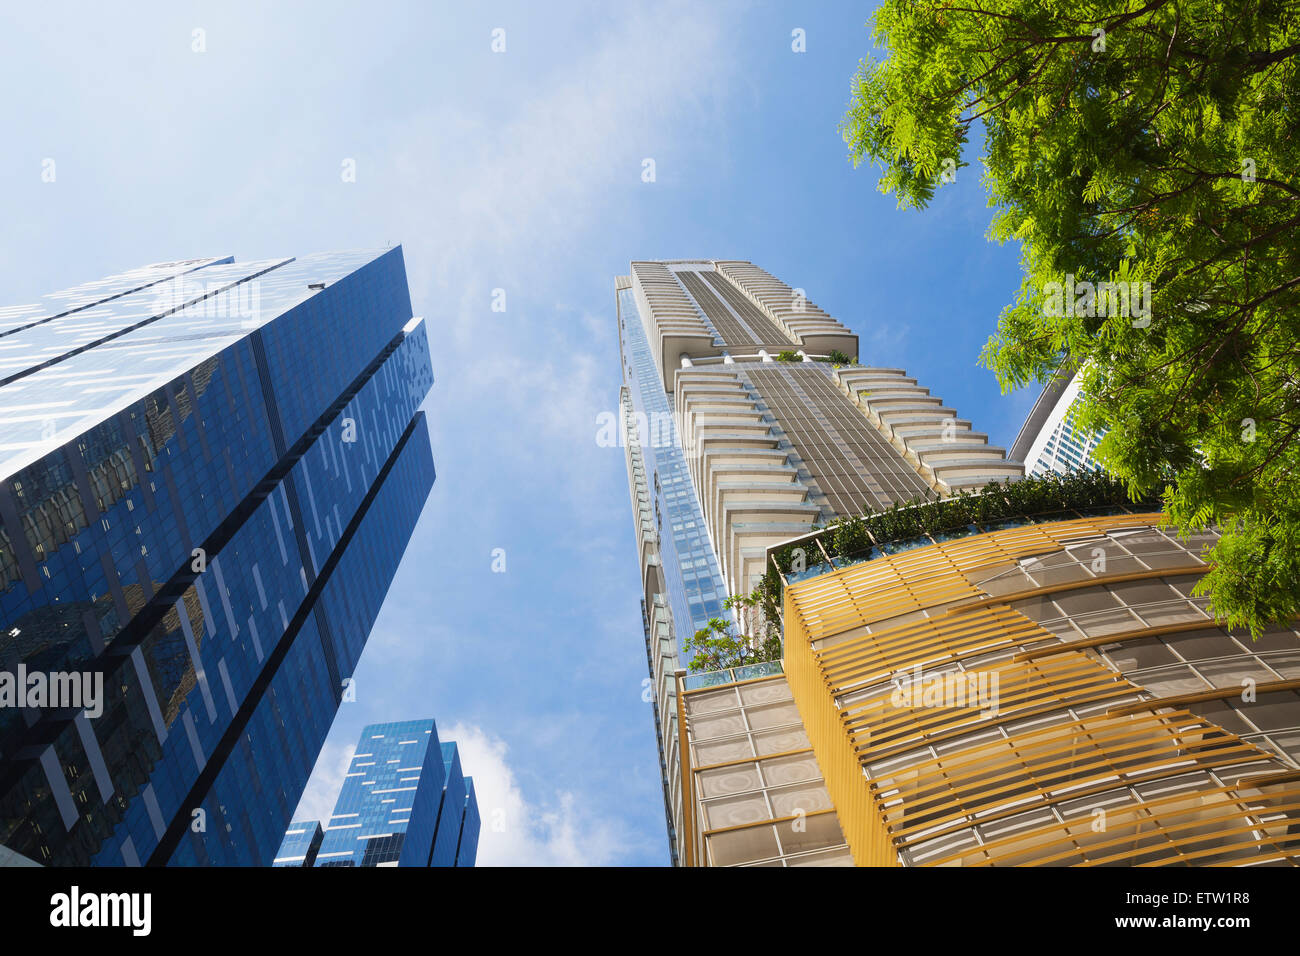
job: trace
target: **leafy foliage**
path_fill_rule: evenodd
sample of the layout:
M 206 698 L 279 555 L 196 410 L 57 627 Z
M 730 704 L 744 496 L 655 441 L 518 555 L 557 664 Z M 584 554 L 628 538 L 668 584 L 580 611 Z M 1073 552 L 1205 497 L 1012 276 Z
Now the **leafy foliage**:
M 861 62 L 842 129 L 855 163 L 870 159 L 884 169 L 879 185 L 904 207 L 924 207 L 959 170 L 973 127 L 983 134 L 984 181 L 995 213 L 990 238 L 1021 242 L 1024 277 L 1017 301 L 1006 307 L 981 359 L 1007 390 L 1065 369 L 1081 368 L 1083 397 L 1075 418 L 1084 431 L 1108 430 L 1095 455 L 1134 495 L 1161 494 L 1170 520 L 1183 532 L 1216 523 L 1224 530 L 1201 588 L 1218 616 L 1255 631 L 1300 613 L 1300 513 L 1291 484 L 1300 462 L 1300 11 L 1283 0 L 1106 0 L 1082 5 L 1061 0 L 886 0 L 876 13 L 873 37 L 889 58 Z M 1071 283 L 1121 283 L 1149 309 L 1123 308 L 1123 301 L 1068 291 Z
M 723 605 L 729 610 L 742 608 L 759 613 L 745 616 L 762 621 L 757 635 L 747 635 L 735 632 L 727 620 L 715 617 L 709 620 L 706 627 L 698 631 L 684 642 L 684 649 L 694 654 L 688 665 L 692 672 L 706 672 L 781 659 L 783 651 L 780 633 L 775 624 L 776 617 L 763 617 L 761 610 L 763 601 L 756 591 L 750 595 L 738 595 L 727 598 Z
M 872 514 L 839 518 L 818 531 L 817 541 L 796 540 L 772 552 L 775 565 L 784 574 L 821 562 L 821 549 L 832 558 L 866 559 L 877 555 L 890 545 L 931 535 L 952 536 L 988 530 L 1006 522 L 1019 523 L 1031 518 L 1069 519 L 1079 513 L 1094 513 L 1124 506 L 1158 509 L 1158 500 L 1147 496 L 1134 503 L 1123 481 L 1102 471 L 1077 471 L 1065 475 L 1049 473 L 1008 483 L 991 482 L 978 492 L 963 492 L 946 499 L 912 500 Z M 768 621 L 778 621 L 782 595 L 782 580 L 770 564 L 762 580 L 748 600 L 761 609 Z
M 857 361 L 856 357 L 851 357 L 841 351 L 833 348 L 828 355 L 824 357 L 820 357 L 814 360 L 835 365 L 836 367 L 857 365 Z
M 797 352 L 790 350 L 784 350 L 777 353 L 774 357 L 776 361 L 787 362 L 802 362 L 803 358 Z

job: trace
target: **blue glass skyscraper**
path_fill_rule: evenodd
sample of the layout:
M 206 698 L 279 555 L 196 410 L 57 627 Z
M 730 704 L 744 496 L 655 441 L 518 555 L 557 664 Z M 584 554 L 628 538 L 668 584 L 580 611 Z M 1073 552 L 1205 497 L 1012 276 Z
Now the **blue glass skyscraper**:
M 99 699 L 75 701 L 28 695 L 16 706 L 0 706 L 0 843 L 39 863 L 58 865 L 269 864 L 305 784 L 435 476 L 427 429 L 418 407 L 433 381 L 423 320 L 413 318 L 401 248 L 238 263 L 229 258 L 164 262 L 0 311 L 0 676 L 84 677 Z
M 420 720 L 369 725 L 363 729 L 330 820 L 315 856 L 315 866 L 362 866 L 445 867 L 474 865 L 479 832 L 479 816 L 471 779 L 463 776 L 455 743 L 440 743 L 433 720 Z M 286 833 L 276 857 L 276 865 L 302 865 L 304 837 L 316 828 L 315 821 L 295 822 Z
M 319 822 L 314 821 L 296 822 L 290 825 L 272 863 L 274 867 L 313 867 L 324 835 Z
M 465 777 L 465 810 L 462 818 L 460 836 L 455 865 L 459 867 L 475 866 L 481 828 L 481 818 L 472 777 Z

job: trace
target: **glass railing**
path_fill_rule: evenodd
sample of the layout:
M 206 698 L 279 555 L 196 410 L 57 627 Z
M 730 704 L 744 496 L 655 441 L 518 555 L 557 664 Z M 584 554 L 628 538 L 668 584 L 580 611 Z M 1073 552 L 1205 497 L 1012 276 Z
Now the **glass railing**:
M 693 674 L 683 678 L 683 689 L 687 691 L 735 683 L 743 681 L 784 674 L 782 661 L 767 661 L 699 674 Z
M 779 661 L 769 661 L 746 665 L 731 669 L 736 682 L 783 674 L 783 663 Z
M 833 567 L 823 562 L 807 567 L 804 571 L 783 573 L 782 577 L 786 585 L 796 584 L 824 574 L 885 555 L 891 555 L 935 544 L 989 532 L 1036 524 L 1078 519 L 1077 518 L 1141 513 L 1154 509 L 1141 505 L 1100 505 L 1056 510 L 1028 515 L 1019 515 L 970 524 L 940 532 L 902 539 L 885 540 L 856 552 L 832 555 Z M 805 547 L 816 548 L 816 544 L 811 541 Z
M 786 575 L 786 581 L 791 584 L 827 573 L 836 569 L 824 562 L 805 568 L 803 571 L 793 571 Z

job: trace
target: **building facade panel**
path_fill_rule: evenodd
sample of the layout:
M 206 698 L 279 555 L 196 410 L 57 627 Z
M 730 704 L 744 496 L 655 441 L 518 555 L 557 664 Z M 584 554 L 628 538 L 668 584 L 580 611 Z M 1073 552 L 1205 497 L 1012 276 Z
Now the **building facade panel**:
M 1065 374 L 1051 381 L 1039 397 L 1012 447 L 1012 457 L 1023 461 L 1027 474 L 1040 475 L 1050 472 L 1061 473 L 1101 468 L 1093 454 L 1104 433 L 1088 433 L 1077 427 L 1073 412 L 1079 401 L 1080 374 Z
M 309 867 L 313 866 L 323 835 L 323 831 L 318 821 L 296 821 L 290 825 L 276 854 L 272 865 L 276 867 Z
M 440 746 L 432 720 L 369 725 L 363 729 L 318 854 L 316 866 L 343 866 L 424 865 L 432 846 L 433 826 L 444 778 Z
M 442 744 L 441 757 L 444 765 L 445 777 L 438 814 L 436 835 L 427 866 L 450 867 L 458 865 L 458 853 L 460 846 L 469 792 L 461 767 L 458 751 L 454 743 Z
M 1207 568 L 1201 555 L 1213 535 L 1180 540 L 1158 530 L 1160 515 L 1139 513 L 1038 521 L 911 548 L 789 584 L 785 591 L 786 670 L 854 858 L 859 865 L 1248 865 L 1296 862 L 1299 847 L 1296 726 L 1300 724 L 1299 637 L 1290 627 L 1271 634 L 1259 645 L 1217 624 L 1192 587 Z
M 482 823 L 472 777 L 465 777 L 466 798 L 455 865 L 459 867 L 474 866 L 476 861 L 481 827 Z

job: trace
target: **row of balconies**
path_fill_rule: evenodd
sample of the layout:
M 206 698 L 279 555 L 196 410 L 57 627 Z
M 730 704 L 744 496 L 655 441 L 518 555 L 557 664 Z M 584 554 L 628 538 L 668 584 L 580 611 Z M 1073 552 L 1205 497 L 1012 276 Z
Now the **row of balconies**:
M 640 563 L 644 567 L 651 561 L 658 542 L 657 524 L 654 519 L 635 415 L 626 388 L 620 389 L 620 403 L 625 425 L 630 497 L 632 504 Z
M 710 538 L 719 557 L 721 571 L 731 593 L 748 593 L 756 576 L 763 574 L 766 548 L 777 541 L 806 532 L 821 511 L 810 499 L 810 489 L 802 480 L 761 409 L 734 372 L 720 370 L 678 374 L 677 407 L 689 469 L 703 507 Z
M 796 297 L 794 289 L 750 262 L 726 261 L 716 263 L 716 270 L 741 291 L 757 306 L 787 330 L 793 338 L 810 351 L 826 355 L 834 348 L 851 356 L 857 356 L 858 338 L 837 320 L 803 296 Z
M 1004 449 L 988 445 L 986 434 L 973 431 L 971 421 L 957 418 L 957 413 L 900 369 L 854 367 L 837 370 L 835 378 L 871 421 L 893 445 L 941 495 L 981 488 L 989 482 L 1011 480 L 1023 476 L 1023 465 L 1006 460 Z
M 658 262 L 633 262 L 631 268 L 639 307 L 649 316 L 650 334 L 666 392 L 672 392 L 673 374 L 678 365 L 680 355 L 707 355 L 716 353 L 715 338 L 705 319 L 670 270 Z
M 687 293 L 671 269 L 659 262 L 632 262 L 631 273 L 639 307 L 648 314 L 650 328 L 666 391 L 674 389 L 673 373 L 683 360 L 720 358 L 721 347 L 706 318 Z M 749 262 L 714 262 L 715 271 L 786 332 L 809 355 L 827 355 L 836 350 L 851 356 L 857 356 L 859 338 L 820 308 L 801 297 L 797 299 L 793 289 Z

